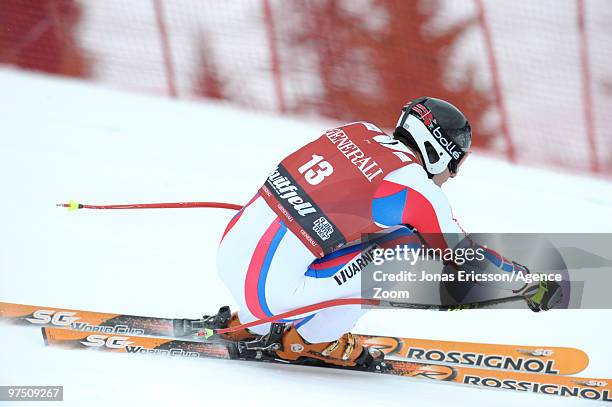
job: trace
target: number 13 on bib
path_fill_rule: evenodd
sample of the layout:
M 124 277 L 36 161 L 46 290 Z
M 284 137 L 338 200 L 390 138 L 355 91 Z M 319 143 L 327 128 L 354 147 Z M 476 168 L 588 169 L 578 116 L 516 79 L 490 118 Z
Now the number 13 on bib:
M 393 150 L 381 145 L 376 139 L 387 137 L 384 133 L 368 123 L 358 122 L 327 131 L 320 137 L 285 158 L 269 176 L 260 191 L 263 198 L 285 224 L 316 257 L 322 257 L 349 243 L 361 240 L 361 234 L 375 233 L 381 230 L 372 220 L 372 199 L 377 188 L 387 174 L 413 162 L 395 154 Z

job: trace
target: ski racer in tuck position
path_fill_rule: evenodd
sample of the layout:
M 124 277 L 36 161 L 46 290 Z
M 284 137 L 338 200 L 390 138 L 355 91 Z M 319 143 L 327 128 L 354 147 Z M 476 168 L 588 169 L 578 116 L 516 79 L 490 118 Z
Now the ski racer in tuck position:
M 460 110 L 446 101 L 424 96 L 404 106 L 392 138 L 370 122 L 356 122 L 333 129 L 283 159 L 258 192 L 230 221 L 223 235 L 218 251 L 217 263 L 219 275 L 240 307 L 237 313 L 229 314 L 229 308 L 203 320 L 212 328 L 225 328 L 276 315 L 315 303 L 335 299 L 361 297 L 360 272 L 350 278 L 334 279 L 344 268 L 374 247 L 402 244 L 402 240 L 432 234 L 441 238 L 423 242 L 429 247 L 454 248 L 460 241 L 448 241 L 450 236 L 466 236 L 453 217 L 447 198 L 440 187 L 458 174 L 460 165 L 468 155 L 471 142 L 471 126 Z M 349 332 L 366 310 L 360 305 L 341 305 L 278 321 L 284 323 L 275 356 L 289 361 L 308 360 L 350 367 L 366 367 L 383 357 L 382 352 L 360 345 Z M 524 297 L 533 311 L 548 310 L 561 296 L 559 285 L 551 282 L 529 284 L 512 282 L 506 289 Z M 230 340 L 250 341 L 270 333 L 270 323 L 221 335 Z M 494 255 L 494 264 L 501 274 L 510 271 L 529 273 L 527 268 Z M 363 235 L 377 233 L 375 241 L 361 241 Z

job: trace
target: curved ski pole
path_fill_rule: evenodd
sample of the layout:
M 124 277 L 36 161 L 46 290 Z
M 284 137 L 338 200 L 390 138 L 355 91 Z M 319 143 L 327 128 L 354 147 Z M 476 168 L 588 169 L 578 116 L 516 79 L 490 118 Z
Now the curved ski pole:
M 208 338 L 215 334 L 228 333 L 271 322 L 293 317 L 331 307 L 346 305 L 360 305 L 376 307 L 419 309 L 445 311 L 451 311 L 467 309 L 483 308 L 494 305 L 519 300 L 524 300 L 524 296 L 513 296 L 465 304 L 447 305 L 427 304 L 405 303 L 380 300 L 357 298 L 339 299 L 326 301 L 302 307 L 283 313 L 227 328 L 219 329 L 206 328 L 197 334 Z M 71 200 L 67 203 L 57 203 L 58 207 L 67 207 L 70 212 L 79 209 L 148 209 L 171 208 L 215 208 L 239 210 L 244 207 L 236 204 L 217 202 L 188 202 L 166 203 L 129 204 L 97 205 L 81 204 Z
M 163 203 L 122 204 L 98 205 L 82 204 L 72 200 L 67 203 L 59 203 L 55 206 L 68 208 L 69 211 L 74 211 L 78 209 L 154 209 L 177 208 L 216 208 L 223 209 L 240 210 L 244 206 L 235 204 L 219 202 L 185 202 Z
M 406 303 L 360 298 L 348 298 L 324 301 L 299 308 L 279 314 L 246 323 L 226 328 L 214 329 L 206 328 L 199 332 L 197 336 L 202 336 L 208 338 L 216 334 L 230 333 L 266 323 L 276 322 L 282 319 L 286 319 L 332 307 L 347 305 L 359 305 L 377 307 L 401 308 L 446 311 L 451 311 L 469 309 L 486 308 L 486 307 L 518 300 L 524 300 L 524 297 L 517 295 L 512 296 L 464 304 L 446 305 Z

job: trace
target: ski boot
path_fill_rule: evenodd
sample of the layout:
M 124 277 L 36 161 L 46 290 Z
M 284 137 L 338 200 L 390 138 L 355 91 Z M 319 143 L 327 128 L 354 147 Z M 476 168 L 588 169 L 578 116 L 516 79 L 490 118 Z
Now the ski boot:
M 534 312 L 547 311 L 555 307 L 563 298 L 563 290 L 559 283 L 555 281 L 540 281 L 531 285 L 527 285 L 517 292 L 520 295 L 524 297 L 530 309 Z
M 328 364 L 350 367 L 356 367 L 368 369 L 383 361 L 384 355 L 380 350 L 364 346 L 350 333 L 346 333 L 338 339 L 334 341 L 318 343 L 310 343 L 304 340 L 298 332 L 293 326 L 288 326 L 281 339 L 282 348 L 276 351 L 276 354 L 283 359 L 288 360 L 295 361 L 302 358 L 318 360 Z
M 229 306 L 222 306 L 215 315 L 210 316 L 206 315 L 201 318 L 196 320 L 184 319 L 175 321 L 175 336 L 198 335 L 208 329 L 221 329 L 240 325 L 241 323 L 236 312 L 232 313 Z M 230 341 L 249 341 L 257 338 L 257 335 L 251 332 L 247 329 L 243 329 L 237 331 L 215 335 L 215 337 Z
M 290 363 L 312 365 L 332 365 L 360 370 L 384 371 L 385 367 L 384 354 L 377 349 L 364 346 L 350 333 L 345 334 L 335 341 L 311 344 L 303 339 L 292 325 L 274 323 L 271 327 L 270 333 L 254 341 L 241 343 L 242 354 L 261 359 L 270 358 L 281 359 Z

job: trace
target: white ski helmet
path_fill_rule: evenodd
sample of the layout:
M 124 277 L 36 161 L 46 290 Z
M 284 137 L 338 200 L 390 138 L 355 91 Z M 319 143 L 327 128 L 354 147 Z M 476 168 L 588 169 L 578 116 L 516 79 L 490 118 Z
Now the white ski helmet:
M 423 160 L 424 166 L 430 178 L 448 168 L 451 174 L 455 175 L 461 162 L 468 153 L 471 143 L 471 128 L 467 119 L 459 109 L 444 100 L 428 97 L 421 97 L 404 106 L 393 136 L 419 152 Z

